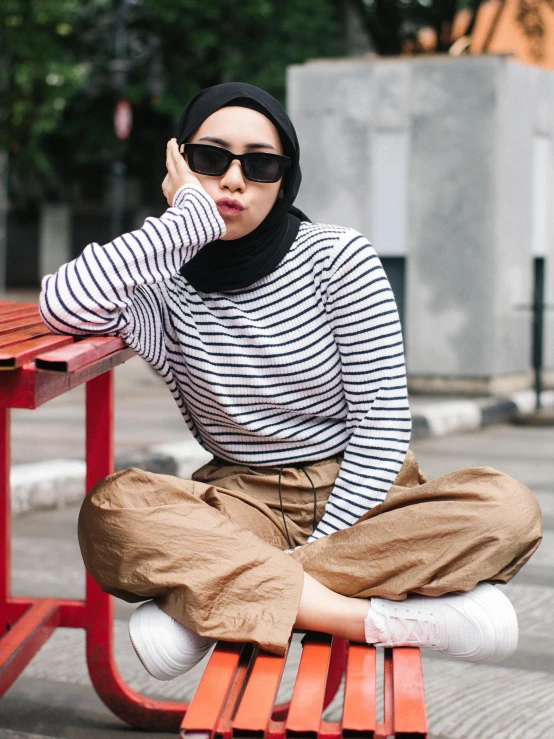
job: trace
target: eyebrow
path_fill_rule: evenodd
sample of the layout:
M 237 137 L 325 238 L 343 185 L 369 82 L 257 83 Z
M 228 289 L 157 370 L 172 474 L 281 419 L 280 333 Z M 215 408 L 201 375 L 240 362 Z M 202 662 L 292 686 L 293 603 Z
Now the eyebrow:
M 230 142 L 214 137 L 209 136 L 205 136 L 197 140 L 200 141 L 209 141 L 211 142 L 227 148 L 231 146 Z M 245 149 L 271 149 L 277 151 L 273 145 L 266 143 L 250 143 L 245 145 Z

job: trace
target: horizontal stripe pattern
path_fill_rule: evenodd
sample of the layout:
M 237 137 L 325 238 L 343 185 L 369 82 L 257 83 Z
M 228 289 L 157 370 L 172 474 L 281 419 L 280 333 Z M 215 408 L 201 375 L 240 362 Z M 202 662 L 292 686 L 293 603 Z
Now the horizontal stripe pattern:
M 322 518 L 310 541 L 348 527 L 385 497 L 405 458 L 411 431 L 401 330 L 394 297 L 379 259 L 368 241 L 354 230 L 332 225 L 302 223 L 296 241 L 276 270 L 247 289 L 209 294 L 196 291 L 179 272 L 181 265 L 192 258 L 202 246 L 224 234 L 225 227 L 211 198 L 199 188 L 187 186 L 178 191 L 174 204 L 159 219 L 148 218 L 143 227 L 104 246 L 89 244 L 78 258 L 44 278 L 40 302 L 42 316 L 52 330 L 59 333 L 119 335 L 163 376 L 192 434 L 206 450 L 228 461 L 268 467 L 321 459 L 344 452 L 344 461 Z

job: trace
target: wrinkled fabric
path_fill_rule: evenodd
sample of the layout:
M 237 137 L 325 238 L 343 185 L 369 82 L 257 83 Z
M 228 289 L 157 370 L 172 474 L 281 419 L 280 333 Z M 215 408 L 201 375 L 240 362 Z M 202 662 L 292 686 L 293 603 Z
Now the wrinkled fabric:
M 104 590 L 131 603 L 152 598 L 168 614 L 203 636 L 230 641 L 247 641 L 276 654 L 284 654 L 296 618 L 305 571 L 331 589 L 349 597 L 403 599 L 409 591 L 432 596 L 473 589 L 480 581 L 507 582 L 515 575 L 539 545 L 542 532 L 540 508 L 531 492 L 521 483 L 489 467 L 462 469 L 429 481 L 419 469 L 415 456 L 410 451 L 384 502 L 362 516 L 355 525 L 305 545 L 313 525 L 313 494 L 311 484 L 300 468 L 284 468 L 281 483 L 287 527 L 296 549 L 291 555 L 282 551 L 288 547 L 278 496 L 279 467 L 252 467 L 215 460 L 197 471 L 190 480 L 132 469 L 114 473 L 98 483 L 84 501 L 79 518 L 79 540 L 86 568 Z M 318 521 L 340 468 L 341 456 L 305 465 L 316 491 Z

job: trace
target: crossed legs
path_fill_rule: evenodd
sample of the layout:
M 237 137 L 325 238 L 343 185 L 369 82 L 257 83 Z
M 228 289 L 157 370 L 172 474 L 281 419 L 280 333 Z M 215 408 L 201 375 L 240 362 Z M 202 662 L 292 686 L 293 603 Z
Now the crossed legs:
M 364 639 L 364 619 L 368 611 L 368 597 L 402 601 L 409 592 L 430 596 L 474 589 L 481 580 L 508 582 L 541 542 L 540 512 L 533 496 L 522 484 L 488 467 L 464 470 L 421 484 L 417 475 L 409 474 L 415 459 L 412 454 L 384 503 L 369 512 L 354 526 L 285 554 L 288 542 L 272 503 L 250 496 L 241 482 L 242 490 L 231 490 L 204 482 L 183 480 L 133 469 L 113 474 L 98 484 L 83 503 L 79 524 L 79 537 L 86 567 L 105 590 L 129 601 L 153 599 L 164 612 L 204 638 L 247 641 L 282 655 L 293 627 L 323 631 L 356 640 Z

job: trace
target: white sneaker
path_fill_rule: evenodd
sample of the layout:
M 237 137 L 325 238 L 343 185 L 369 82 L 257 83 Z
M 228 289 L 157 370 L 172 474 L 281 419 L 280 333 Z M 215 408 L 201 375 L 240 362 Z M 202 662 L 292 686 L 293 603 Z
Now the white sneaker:
M 368 615 L 365 621 L 365 631 L 366 641 L 377 646 L 412 646 L 432 649 L 471 662 L 498 662 L 510 656 L 516 650 L 518 639 L 518 627 L 516 613 L 509 599 L 498 589 L 487 583 L 481 583 L 471 592 L 450 594 L 437 597 L 411 596 L 399 602 L 372 597 Z
M 129 633 L 132 644 L 142 664 L 151 675 L 159 680 L 167 681 L 187 672 L 204 657 L 216 641 L 200 636 L 165 613 L 151 600 L 139 606 L 133 613 L 129 623 Z

